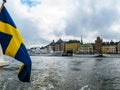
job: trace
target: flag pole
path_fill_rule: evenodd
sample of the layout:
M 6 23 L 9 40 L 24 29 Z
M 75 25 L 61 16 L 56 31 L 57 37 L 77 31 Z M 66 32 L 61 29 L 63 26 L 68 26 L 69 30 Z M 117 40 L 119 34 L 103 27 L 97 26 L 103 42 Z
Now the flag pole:
M 5 66 L 9 65 L 9 61 L 4 61 L 3 57 L 3 53 L 2 48 L 0 43 L 0 76 L 1 76 L 4 65 Z M 0 8 L 0 14 L 2 10 L 4 6 L 4 5 L 6 2 L 6 0 L 3 0 L 3 2 Z
M 9 61 L 5 61 L 3 55 L 3 53 L 2 48 L 0 43 L 0 77 L 2 73 L 2 71 L 4 66 L 8 66 L 9 65 Z
M 4 6 L 4 5 L 6 2 L 6 0 L 3 0 L 3 2 L 0 8 L 0 14 L 2 10 Z

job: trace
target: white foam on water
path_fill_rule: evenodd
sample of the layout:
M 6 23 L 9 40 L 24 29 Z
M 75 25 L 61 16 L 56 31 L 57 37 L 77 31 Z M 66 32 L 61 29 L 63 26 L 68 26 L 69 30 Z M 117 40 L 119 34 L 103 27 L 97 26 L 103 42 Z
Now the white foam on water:
M 3 89 L 1 90 L 6 90 L 7 88 L 8 82 L 5 82 L 3 86 Z
M 83 86 L 81 89 L 78 90 L 84 90 L 85 89 L 90 90 L 90 87 L 89 89 L 88 85 Z
M 54 86 L 52 84 L 48 84 L 48 88 L 50 89 L 54 89 Z

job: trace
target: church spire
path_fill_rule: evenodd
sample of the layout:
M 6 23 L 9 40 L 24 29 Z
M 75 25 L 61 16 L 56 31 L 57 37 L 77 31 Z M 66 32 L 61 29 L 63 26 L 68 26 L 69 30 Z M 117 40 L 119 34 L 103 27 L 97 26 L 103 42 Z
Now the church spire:
M 82 35 L 81 37 L 81 42 L 80 40 L 81 46 L 83 44 Z

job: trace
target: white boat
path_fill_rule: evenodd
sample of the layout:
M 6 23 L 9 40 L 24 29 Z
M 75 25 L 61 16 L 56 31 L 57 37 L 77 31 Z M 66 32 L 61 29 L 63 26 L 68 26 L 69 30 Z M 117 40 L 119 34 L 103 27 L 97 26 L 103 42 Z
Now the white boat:
M 64 51 L 54 51 L 52 52 L 51 52 L 47 55 L 54 56 L 62 56 L 63 52 Z
M 63 52 L 64 51 L 50 51 L 52 52 L 44 53 L 39 54 L 42 56 L 62 56 Z
M 4 61 L 2 48 L 0 43 L 0 76 L 1 76 L 4 65 L 5 66 L 9 65 L 9 61 Z
M 55 51 L 49 46 L 48 50 L 47 48 L 43 49 L 41 49 L 41 50 L 40 53 L 41 51 L 40 55 L 51 56 L 62 56 L 63 52 L 64 51 Z

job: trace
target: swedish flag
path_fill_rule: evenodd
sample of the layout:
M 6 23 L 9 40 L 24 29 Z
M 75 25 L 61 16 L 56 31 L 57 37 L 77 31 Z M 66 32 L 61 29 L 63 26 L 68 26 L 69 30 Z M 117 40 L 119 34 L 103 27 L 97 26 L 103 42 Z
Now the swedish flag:
M 21 81 L 25 82 L 29 82 L 30 81 L 31 69 L 31 60 L 26 48 L 23 40 L 17 28 L 12 19 L 7 11 L 5 7 L 4 6 L 0 14 L 0 43 L 3 49 L 3 53 L 6 55 L 10 56 L 22 62 L 23 64 L 22 66 L 19 70 L 18 77 Z

